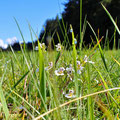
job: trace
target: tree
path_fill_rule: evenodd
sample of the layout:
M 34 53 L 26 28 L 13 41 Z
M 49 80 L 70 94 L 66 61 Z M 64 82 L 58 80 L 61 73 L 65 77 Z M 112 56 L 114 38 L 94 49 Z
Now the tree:
M 82 24 L 83 24 L 85 16 L 87 16 L 87 20 L 91 25 L 97 34 L 99 28 L 99 36 L 105 36 L 106 34 L 106 30 L 110 31 L 108 37 L 110 38 L 113 36 L 114 32 L 114 26 L 108 16 L 104 10 L 101 5 L 102 2 L 104 5 L 109 11 L 113 17 L 115 19 L 120 17 L 119 12 L 120 14 L 120 7 L 119 9 L 120 3 L 120 1 L 118 0 L 83 0 L 82 7 L 83 5 L 82 18 Z M 75 36 L 78 36 L 78 42 L 80 38 L 79 36 L 80 24 L 80 0 L 68 0 L 65 4 L 64 2 L 65 7 L 64 11 L 62 14 L 63 20 L 63 21 L 61 19 L 59 21 L 60 24 L 59 24 L 57 19 L 47 20 L 45 26 L 46 27 L 46 35 L 44 40 L 46 41 L 46 37 L 53 34 L 55 30 L 59 33 L 60 37 L 63 41 L 64 39 L 65 32 L 64 27 L 65 26 L 66 27 L 66 31 L 68 31 L 70 23 L 71 24 L 72 24 L 74 30 Z M 92 36 L 95 41 L 94 35 L 89 27 L 90 26 L 87 26 L 85 35 L 84 39 L 84 43 L 87 44 L 91 43 L 91 40 L 90 36 Z M 40 40 L 41 38 L 45 32 L 45 31 L 42 31 L 40 35 Z M 53 36 L 54 40 L 58 42 L 56 35 Z M 63 27 L 63 22 L 64 20 L 64 24 L 66 24 Z M 117 20 L 118 25 L 120 24 L 119 20 L 118 22 Z M 69 37 L 70 42 L 71 44 L 71 40 Z M 102 40 L 103 42 L 104 44 L 104 40 Z M 63 31 L 60 29 L 62 28 Z M 61 28 L 60 28 L 60 26 L 61 24 Z

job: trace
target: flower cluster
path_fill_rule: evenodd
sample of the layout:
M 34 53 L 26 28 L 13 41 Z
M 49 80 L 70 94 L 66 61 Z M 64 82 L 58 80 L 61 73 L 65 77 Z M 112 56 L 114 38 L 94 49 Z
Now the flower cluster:
M 57 70 L 55 70 L 55 74 L 58 76 L 63 76 L 64 74 L 65 68 L 63 67 L 61 67 Z
M 46 47 L 45 43 L 40 43 L 40 46 L 43 51 L 45 51 Z M 36 52 L 38 50 L 38 46 L 36 46 L 35 48 Z
M 55 44 L 56 48 L 56 51 L 61 51 L 62 47 L 62 46 L 59 42 L 56 46 Z
M 50 62 L 48 66 L 44 68 L 46 69 L 44 70 L 50 70 L 53 66 L 53 62 Z
M 69 90 L 69 93 L 64 95 L 66 96 L 64 97 L 69 98 L 75 98 L 76 96 L 74 94 L 74 90 Z
M 54 71 L 54 74 L 59 77 L 60 75 L 61 80 L 64 80 L 61 82 L 65 82 L 65 86 L 62 86 L 62 88 L 64 88 L 68 86 L 69 85 L 70 85 L 70 88 L 72 84 L 68 84 L 74 82 L 73 77 L 74 79 L 74 72 L 75 72 L 72 66 L 72 64 L 67 65 L 66 63 L 66 67 L 63 67 L 63 66 Z M 76 58 L 76 63 L 77 67 L 76 65 L 77 69 L 77 74 L 79 74 L 83 73 L 83 71 L 85 67 L 85 63 L 95 64 L 93 63 L 95 62 L 89 61 L 89 59 L 86 54 L 83 59 L 83 61 L 78 60 L 78 58 Z M 66 98 L 75 98 L 76 96 L 74 95 L 74 91 L 72 90 L 68 90 L 70 91 L 66 94 L 64 94 Z M 48 66 L 46 67 L 45 68 L 46 71 L 49 71 L 52 67 L 53 69 L 53 62 L 49 62 Z M 61 45 L 59 43 L 57 46 L 56 44 L 57 50 L 58 51 L 62 50 L 61 49 Z M 44 47 L 44 44 L 41 44 L 41 47 Z M 39 69 L 35 70 L 38 71 L 39 71 Z
M 81 70 L 82 71 L 84 67 L 82 67 L 82 63 L 81 65 L 80 61 L 77 61 L 77 73 L 80 74 L 81 74 Z
M 48 66 L 46 67 L 45 68 L 46 71 L 51 69 L 53 66 L 53 62 L 50 62 Z M 37 68 L 36 71 L 37 73 L 39 70 L 39 68 Z
M 88 63 L 86 62 L 93 64 L 95 63 L 91 61 L 88 61 L 88 58 L 86 54 L 83 60 L 85 64 L 86 63 Z

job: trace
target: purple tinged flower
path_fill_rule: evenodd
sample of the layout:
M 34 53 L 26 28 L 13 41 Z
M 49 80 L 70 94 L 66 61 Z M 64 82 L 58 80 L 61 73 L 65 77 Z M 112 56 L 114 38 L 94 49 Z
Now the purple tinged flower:
M 61 67 L 57 70 L 55 70 L 55 74 L 58 76 L 63 76 L 64 74 L 65 68 L 63 67 Z
M 44 70 L 50 70 L 53 66 L 53 62 L 50 62 L 48 66 L 44 68 L 46 69 Z
M 75 98 L 76 96 L 74 94 L 74 90 L 69 90 L 69 93 L 64 95 L 66 96 L 64 97 L 69 98 Z
M 61 51 L 62 46 L 59 42 L 56 46 L 55 44 L 56 48 L 56 51 Z

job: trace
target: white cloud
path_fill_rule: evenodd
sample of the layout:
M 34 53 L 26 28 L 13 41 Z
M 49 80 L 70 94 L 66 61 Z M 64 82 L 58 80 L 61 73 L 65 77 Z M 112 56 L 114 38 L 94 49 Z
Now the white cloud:
M 6 41 L 9 43 L 7 44 L 13 45 L 17 40 L 17 38 L 15 37 L 10 38 L 6 39 Z
M 9 46 L 8 45 L 4 43 L 2 39 L 0 39 L 0 47 L 4 49 L 5 49 Z

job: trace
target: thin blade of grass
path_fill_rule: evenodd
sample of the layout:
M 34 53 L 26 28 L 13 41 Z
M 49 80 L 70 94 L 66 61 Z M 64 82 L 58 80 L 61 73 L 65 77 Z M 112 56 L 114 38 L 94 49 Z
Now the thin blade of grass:
M 75 84 L 76 96 L 79 97 L 79 88 L 77 76 L 77 60 L 76 62 L 77 53 L 75 45 L 75 43 L 74 38 L 75 40 L 74 35 L 73 29 L 71 24 L 70 27 L 70 28 L 72 32 L 72 40 L 73 54 L 73 62 L 75 73 L 74 80 L 75 78 Z M 77 110 L 78 118 L 79 120 L 80 116 L 79 111 L 80 111 L 79 106 L 79 101 L 77 101 Z
M 0 86 L 0 100 L 2 104 L 4 113 L 5 113 L 6 120 L 8 120 L 9 116 L 9 109 L 8 109 L 6 101 L 4 95 L 2 87 L 2 83 L 4 78 L 4 76 L 6 72 L 7 64 L 5 64 L 5 69 L 1 79 Z
M 120 90 L 120 87 L 115 87 L 117 88 L 113 88 L 105 90 L 104 90 L 97 92 L 93 93 L 80 97 L 74 99 L 69 101 L 69 102 L 64 103 L 60 105 L 60 106 L 53 109 L 35 118 L 34 120 L 38 120 L 47 115 L 58 109 L 63 107 L 73 102 L 86 98 L 90 96 L 93 96 L 103 93 L 115 90 Z
M 13 87 L 14 88 L 18 87 L 16 86 L 19 85 L 22 80 L 28 75 L 29 71 L 27 71 L 15 84 Z
M 4 95 L 2 88 L 2 84 L 0 82 L 0 98 L 3 108 L 3 110 L 5 114 L 6 120 L 8 120 L 9 116 L 9 109 L 8 109 L 6 101 Z
M 82 49 L 82 45 L 83 41 L 82 36 L 82 0 L 80 0 L 80 52 Z
M 25 46 L 26 48 L 25 41 L 25 40 L 21 30 L 19 25 L 15 17 L 14 18 L 14 19 L 16 23 L 20 33 L 23 40 L 24 46 L 24 52 L 25 50 Z
M 113 60 L 120 66 L 120 64 L 112 55 Z
M 109 80 L 112 87 L 113 87 L 113 85 L 110 77 L 108 68 L 105 60 L 105 55 L 104 57 L 103 51 L 100 44 L 98 44 L 98 45 L 100 52 L 101 57 L 106 70 L 108 74 Z M 99 41 L 99 40 L 94 30 L 90 24 L 91 23 L 87 22 L 93 33 L 97 41 L 98 43 Z
M 120 31 L 116 23 L 109 12 L 101 2 L 101 4 L 102 6 L 111 20 L 114 25 L 116 29 L 120 36 Z
M 44 61 L 42 52 L 39 41 L 38 39 L 38 43 L 39 57 L 39 73 L 40 87 L 40 91 L 44 101 L 46 104 L 46 82 L 44 74 L 45 74 L 44 71 Z M 44 106 L 42 102 L 41 107 L 43 107 Z
M 94 120 L 94 112 L 93 101 L 91 96 L 89 96 L 88 99 L 88 108 L 89 118 L 90 120 Z M 90 73 L 90 67 L 88 62 L 87 67 L 87 84 L 88 82 L 87 87 L 88 88 L 87 93 L 90 94 L 92 90 L 91 91 L 91 86 Z

